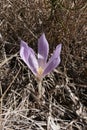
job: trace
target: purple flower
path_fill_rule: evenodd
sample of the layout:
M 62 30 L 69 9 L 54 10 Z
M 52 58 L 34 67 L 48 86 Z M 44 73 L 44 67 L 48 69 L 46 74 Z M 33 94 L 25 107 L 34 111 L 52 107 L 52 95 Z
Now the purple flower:
M 53 70 L 59 65 L 60 61 L 60 54 L 62 45 L 60 44 L 58 45 L 53 53 L 53 54 L 49 60 L 47 63 L 47 61 L 49 50 L 49 45 L 47 41 L 44 32 L 41 37 L 38 40 L 38 53 L 37 58 L 36 58 L 34 50 L 32 48 L 28 47 L 27 43 L 21 40 L 20 55 L 22 59 L 27 65 L 32 72 L 37 78 L 41 79 Z

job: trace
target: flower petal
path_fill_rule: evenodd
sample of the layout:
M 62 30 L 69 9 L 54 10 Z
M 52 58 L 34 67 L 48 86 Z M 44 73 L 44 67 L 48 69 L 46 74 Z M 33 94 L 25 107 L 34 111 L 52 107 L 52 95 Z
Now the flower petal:
M 20 52 L 20 56 L 22 59 L 27 65 L 29 68 L 29 64 L 28 59 L 30 54 L 33 53 L 34 55 L 34 52 L 32 48 L 28 47 L 27 43 L 22 40 L 21 39 Z
M 59 65 L 60 61 L 60 54 L 62 45 L 60 43 L 56 48 L 56 49 L 53 54 L 49 61 L 48 62 L 45 69 L 43 73 L 43 76 L 47 75 L 49 73 Z
M 38 67 L 38 62 L 34 54 L 32 52 L 29 56 L 28 60 L 29 64 L 29 67 L 32 72 L 36 77 L 38 69 L 39 65 Z
M 38 40 L 38 62 L 41 67 L 43 67 L 46 62 L 48 56 L 49 50 L 49 45 L 47 41 L 44 33 L 43 33 L 39 39 Z

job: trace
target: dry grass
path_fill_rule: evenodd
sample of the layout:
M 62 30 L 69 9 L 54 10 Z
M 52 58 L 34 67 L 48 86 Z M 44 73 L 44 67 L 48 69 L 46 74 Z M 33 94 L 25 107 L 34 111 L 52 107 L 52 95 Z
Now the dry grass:
M 0 0 L 0 130 L 87 130 L 87 0 L 17 0 Z M 38 86 L 37 82 L 35 78 L 25 64 L 21 60 L 19 56 L 20 38 L 28 42 L 31 47 L 37 52 L 37 40 L 42 32 L 46 32 L 45 33 L 50 45 L 50 55 L 57 44 L 62 43 L 63 46 L 61 56 L 61 63 L 59 67 L 50 74 L 44 78 L 42 86 L 46 90 L 41 101 L 39 101 L 37 97 L 38 93 Z

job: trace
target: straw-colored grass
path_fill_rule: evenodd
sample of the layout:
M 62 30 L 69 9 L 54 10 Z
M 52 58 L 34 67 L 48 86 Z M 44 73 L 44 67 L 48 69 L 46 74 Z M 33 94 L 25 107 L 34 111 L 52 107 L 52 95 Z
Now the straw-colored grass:
M 87 130 L 87 0 L 0 0 L 0 130 Z M 42 85 L 44 92 L 40 101 L 38 98 L 38 84 L 36 79 L 31 72 L 20 58 L 19 54 L 20 46 L 20 38 L 27 42 L 30 47 L 32 47 L 37 53 L 37 40 L 43 31 L 45 33 L 50 47 L 50 56 L 57 44 L 62 43 L 61 64 L 50 74 L 46 76 L 43 80 Z

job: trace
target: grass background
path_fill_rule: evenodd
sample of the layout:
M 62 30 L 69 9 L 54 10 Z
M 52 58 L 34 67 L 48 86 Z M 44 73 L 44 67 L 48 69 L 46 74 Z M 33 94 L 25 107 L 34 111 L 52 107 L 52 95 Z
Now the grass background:
M 17 0 L 0 0 L 0 130 L 87 130 L 87 69 L 87 0 Z M 39 102 L 37 97 L 38 95 L 38 85 L 36 80 L 34 76 L 28 68 L 21 59 L 19 55 L 20 45 L 20 39 L 21 39 L 27 42 L 29 46 L 33 48 L 37 53 L 37 41 L 40 36 L 44 32 L 46 36 L 49 43 L 50 48 L 50 52 L 49 57 L 51 55 L 56 46 L 60 43 L 62 43 L 61 64 L 50 74 L 45 77 L 43 81 L 43 86 L 45 90 L 43 97 L 41 102 Z

